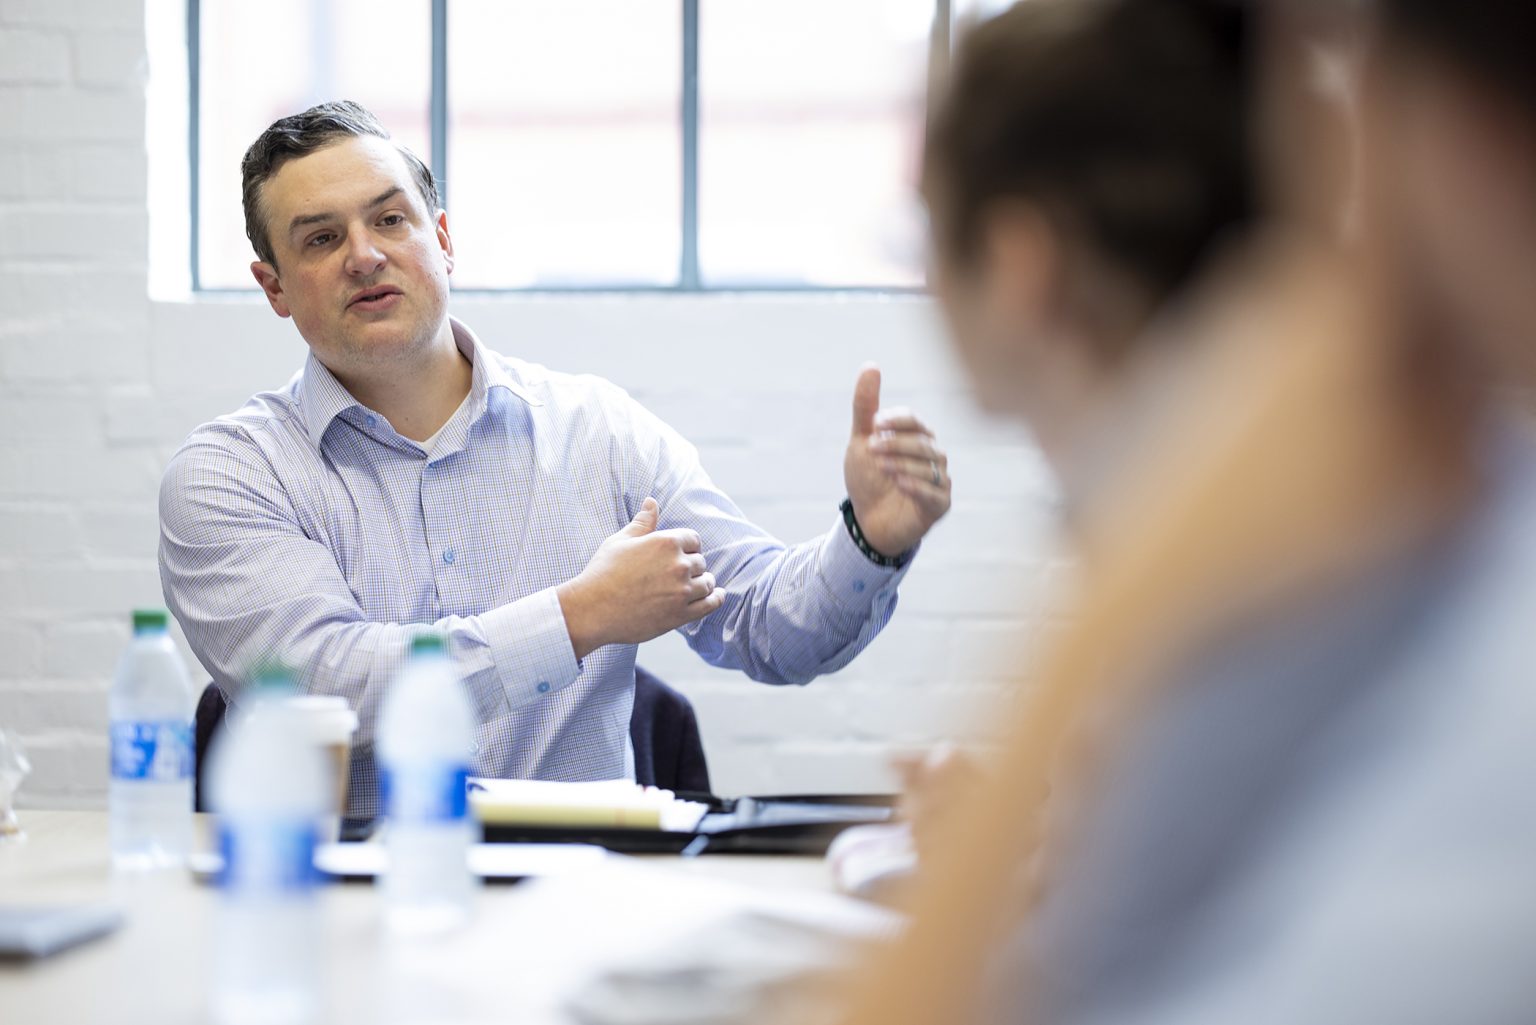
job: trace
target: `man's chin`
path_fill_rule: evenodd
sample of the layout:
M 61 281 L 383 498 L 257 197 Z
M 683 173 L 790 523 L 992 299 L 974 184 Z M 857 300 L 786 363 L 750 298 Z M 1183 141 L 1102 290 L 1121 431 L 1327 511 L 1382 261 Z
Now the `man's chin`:
M 407 352 L 417 347 L 423 336 L 430 333 L 423 330 L 421 325 L 410 319 L 398 317 L 370 318 L 362 323 L 350 325 L 347 335 L 352 348 L 360 353 L 386 358 Z

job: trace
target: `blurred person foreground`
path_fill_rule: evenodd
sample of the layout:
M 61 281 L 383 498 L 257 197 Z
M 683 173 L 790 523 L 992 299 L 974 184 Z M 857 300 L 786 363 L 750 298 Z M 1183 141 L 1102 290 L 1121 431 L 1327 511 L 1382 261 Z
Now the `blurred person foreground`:
M 1352 137 L 1327 118 L 1307 88 L 1318 29 L 1338 30 L 1338 15 L 1307 4 L 1268 5 L 1255 48 L 1266 75 L 1254 116 L 1269 163 L 1268 223 L 1158 325 L 1188 347 L 1162 415 L 1118 465 L 1115 499 L 1079 533 L 1086 558 L 1072 625 L 1039 662 L 1024 698 L 1006 714 L 1005 745 L 959 802 L 913 887 L 909 931 L 874 954 L 853 984 L 844 1022 L 1441 1022 L 1520 1023 L 1536 1017 L 1536 986 L 1524 964 L 1536 934 L 1536 792 L 1527 784 L 1536 761 L 1527 733 L 1536 705 L 1528 677 L 1536 646 L 1524 624 L 1536 576 L 1536 455 L 1528 422 L 1498 396 L 1527 386 L 1536 310 L 1513 278 L 1536 259 L 1536 204 L 1527 189 L 1536 156 L 1536 79 L 1527 62 L 1536 19 L 1514 4 L 1387 1 L 1378 10 L 1377 47 L 1363 67 Z M 998 19 L 1085 18 L 1083 31 L 1109 32 L 1144 0 L 1070 4 L 1033 0 Z M 999 292 L 939 290 L 952 325 L 975 324 Z M 957 81 L 985 37 L 1003 32 L 989 22 L 959 49 Z M 1348 244 L 1339 243 L 1340 198 L 1359 199 Z M 1010 339 L 976 332 L 967 362 Z M 992 379 L 995 396 L 1028 382 Z

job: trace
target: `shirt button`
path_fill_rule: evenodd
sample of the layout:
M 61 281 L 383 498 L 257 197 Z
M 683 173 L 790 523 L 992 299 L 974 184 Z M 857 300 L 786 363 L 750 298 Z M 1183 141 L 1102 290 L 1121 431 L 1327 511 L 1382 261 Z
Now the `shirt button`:
M 546 681 L 542 681 L 537 685 L 536 690 L 540 693 L 548 693 L 552 686 Z
M 481 745 L 477 742 L 471 742 L 468 749 L 471 755 L 477 755 L 481 749 Z
M 863 593 L 866 588 L 866 583 L 862 580 L 855 580 L 852 585 L 852 588 L 855 593 Z
M 375 427 L 377 424 L 377 416 L 370 414 L 366 416 L 366 422 L 369 427 Z
M 444 563 L 450 565 L 454 564 L 456 556 L 453 548 L 444 550 L 442 557 Z

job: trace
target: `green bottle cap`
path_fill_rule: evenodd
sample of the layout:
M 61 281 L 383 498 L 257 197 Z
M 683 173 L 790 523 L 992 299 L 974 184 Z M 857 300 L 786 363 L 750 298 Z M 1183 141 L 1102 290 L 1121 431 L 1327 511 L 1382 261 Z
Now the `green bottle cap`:
M 133 630 L 135 634 L 146 633 L 164 632 L 168 629 L 169 617 L 168 613 L 165 609 L 155 608 L 134 609 L 132 616 Z
M 417 656 L 446 653 L 446 638 L 441 632 L 430 631 L 415 635 L 411 641 L 411 656 Z
M 261 663 L 250 674 L 251 685 L 262 696 L 279 696 L 283 694 L 297 692 L 297 677 L 293 669 L 281 661 L 274 660 Z

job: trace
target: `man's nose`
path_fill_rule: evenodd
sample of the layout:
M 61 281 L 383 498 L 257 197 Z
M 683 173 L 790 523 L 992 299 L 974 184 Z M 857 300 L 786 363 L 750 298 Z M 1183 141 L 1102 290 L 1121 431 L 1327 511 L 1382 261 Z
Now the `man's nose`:
M 366 277 L 375 273 L 383 267 L 387 259 L 370 231 L 362 230 L 350 232 L 348 239 L 346 258 L 346 269 L 349 274 Z

